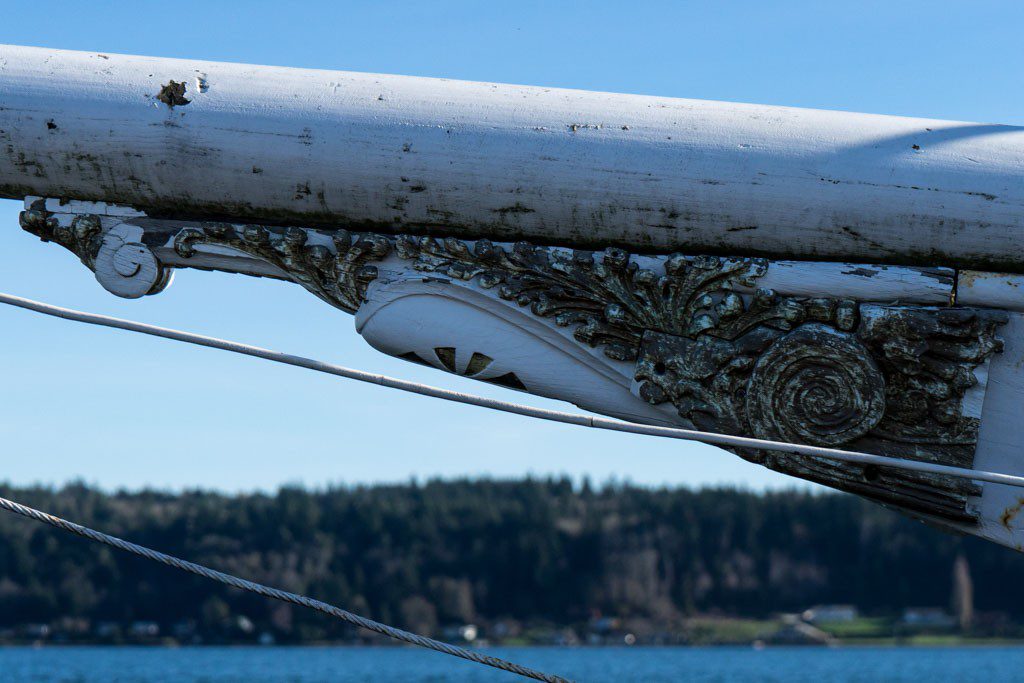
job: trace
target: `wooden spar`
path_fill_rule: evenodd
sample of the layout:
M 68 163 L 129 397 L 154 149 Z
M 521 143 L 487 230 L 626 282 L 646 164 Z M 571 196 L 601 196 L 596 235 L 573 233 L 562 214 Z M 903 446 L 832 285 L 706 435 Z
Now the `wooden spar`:
M 641 252 L 748 254 L 784 259 L 910 264 L 1024 273 L 1024 129 L 1006 126 L 394 76 L 307 70 L 1 46 L 0 55 L 0 196 L 20 199 L 28 195 L 117 203 L 169 218 L 219 218 L 250 222 L 433 234 L 597 248 L 615 245 Z

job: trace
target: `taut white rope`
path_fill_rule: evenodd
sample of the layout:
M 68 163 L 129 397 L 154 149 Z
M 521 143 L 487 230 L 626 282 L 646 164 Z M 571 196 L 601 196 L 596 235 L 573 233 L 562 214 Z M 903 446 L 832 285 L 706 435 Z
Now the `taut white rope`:
M 73 321 L 125 330 L 228 351 L 431 397 L 551 421 L 606 430 L 700 442 L 723 447 L 763 450 L 935 474 L 1024 488 L 1024 477 L 871 454 L 675 428 L 661 427 L 573 413 L 548 410 L 474 395 L 348 368 L 303 357 L 207 336 L 122 319 L 63 308 L 7 294 L 0 293 L 1 303 Z

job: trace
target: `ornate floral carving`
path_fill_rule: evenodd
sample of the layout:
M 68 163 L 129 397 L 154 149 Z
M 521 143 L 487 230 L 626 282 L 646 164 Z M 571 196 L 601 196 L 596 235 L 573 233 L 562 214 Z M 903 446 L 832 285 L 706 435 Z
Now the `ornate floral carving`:
M 95 261 L 102 244 L 102 227 L 99 217 L 91 214 L 82 214 L 74 217 L 69 226 L 63 226 L 45 208 L 45 203 L 41 200 L 34 203 L 32 207 L 20 214 L 19 220 L 23 229 L 39 237 L 44 241 L 54 241 L 78 256 L 84 265 L 95 271 Z
M 849 302 L 790 298 L 790 305 L 802 311 L 793 320 L 797 328 L 787 334 L 763 325 L 742 329 L 709 328 L 696 337 L 683 337 L 655 332 L 646 332 L 636 372 L 641 396 L 652 403 L 672 402 L 682 418 L 699 429 L 857 450 L 970 468 L 981 422 L 964 411 L 965 393 L 977 384 L 975 369 L 1002 346 L 994 334 L 1007 317 L 998 311 L 880 306 Z M 975 518 L 966 508 L 966 497 L 978 493 L 975 485 L 949 478 L 748 451 L 739 454 L 774 469 L 856 493 L 932 517 L 970 524 Z
M 350 312 L 358 308 L 377 273 L 376 263 L 391 255 L 421 272 L 475 284 L 572 331 L 574 338 L 620 361 L 634 360 L 639 396 L 653 404 L 671 402 L 683 420 L 699 429 L 867 451 L 969 466 L 977 439 L 978 419 L 963 412 L 965 394 L 976 384 L 975 369 L 1001 347 L 994 331 L 1005 319 L 1000 313 L 971 310 L 867 305 L 848 299 L 785 297 L 757 285 L 769 266 L 762 259 L 672 255 L 645 267 L 623 250 L 609 249 L 599 254 L 518 243 L 510 246 L 427 237 L 325 233 L 314 241 L 306 230 L 208 224 L 179 231 L 174 242 L 178 255 L 188 258 L 198 243 L 232 248 L 270 263 L 325 300 Z M 965 499 L 976 490 L 972 484 L 947 478 L 746 451 L 740 455 L 780 470 L 941 519 L 971 522 Z
M 744 285 L 750 288 L 768 266 L 763 259 L 727 259 L 673 255 L 664 262 L 664 273 L 639 267 L 626 251 L 612 248 L 600 253 L 539 247 L 520 242 L 507 249 L 484 239 L 471 244 L 452 239 L 441 240 L 403 236 L 396 239 L 396 252 L 401 258 L 413 261 L 415 269 L 443 274 L 463 281 L 475 278 L 486 289 L 497 288 L 500 297 L 530 309 L 536 315 L 553 319 L 558 326 L 573 326 L 575 338 L 582 343 L 602 347 L 606 355 L 617 360 L 635 360 L 644 330 L 655 329 L 681 335 L 696 334 L 723 321 L 733 321 L 745 310 L 738 296 L 714 297 L 713 293 Z M 785 320 L 788 311 L 767 306 L 753 313 L 764 320 Z
M 201 228 L 183 228 L 175 237 L 175 250 L 186 259 L 194 253 L 194 244 L 208 244 L 232 248 L 275 265 L 287 275 L 331 303 L 352 312 L 364 298 L 367 285 L 377 277 L 376 263 L 392 252 L 416 269 L 463 281 L 476 280 L 484 289 L 497 289 L 498 295 L 560 325 L 573 327 L 575 339 L 592 346 L 601 346 L 609 357 L 620 360 L 635 360 L 644 330 L 655 329 L 678 335 L 694 334 L 723 322 L 743 326 L 750 322 L 744 315 L 787 329 L 785 320 L 797 312 L 784 301 L 761 296 L 749 312 L 737 294 L 716 298 L 715 293 L 752 285 L 768 268 L 765 259 L 671 256 L 664 263 L 664 272 L 639 267 L 626 251 L 611 248 L 602 253 L 541 247 L 521 242 L 507 248 L 482 239 L 474 242 L 403 235 L 354 234 L 344 231 L 332 232 L 333 250 L 322 244 L 309 245 L 308 231 L 292 227 L 282 231 L 247 225 L 240 230 L 228 224 L 205 223 Z
M 997 328 L 1008 320 L 1006 314 L 999 311 L 958 308 L 943 309 L 870 306 L 865 304 L 858 335 L 884 370 L 887 378 L 886 394 L 887 402 L 886 416 L 876 431 L 882 436 L 911 444 L 972 445 L 976 444 L 979 420 L 963 415 L 962 404 L 965 393 L 979 383 L 974 370 L 994 353 L 1002 350 L 1002 342 L 996 335 Z M 964 459 L 961 464 L 969 465 L 970 459 Z
M 783 296 L 758 285 L 770 266 L 765 259 L 675 256 L 638 258 L 614 248 L 599 252 L 477 241 L 212 223 L 186 227 L 168 221 L 166 227 L 145 226 L 146 245 L 132 241 L 127 247 L 164 247 L 170 234 L 178 257 L 190 259 L 199 245 L 230 249 L 264 262 L 334 306 L 353 313 L 361 306 L 382 262 L 477 286 L 572 331 L 572 337 L 618 361 L 634 361 L 638 395 L 653 405 L 671 403 L 683 423 L 704 430 L 851 449 L 970 467 L 978 435 L 979 419 L 965 410 L 966 398 L 978 381 L 975 371 L 1002 347 L 995 331 L 1007 318 L 999 312 L 956 308 L 882 306 L 845 299 Z M 971 483 L 943 477 L 756 452 L 740 452 L 745 457 L 791 474 L 854 492 L 936 519 L 967 523 L 975 520 L 965 501 L 977 488 Z M 39 201 L 21 215 L 24 229 L 69 248 L 94 270 L 105 240 L 99 217 L 83 213 L 64 226 Z M 109 265 L 122 277 L 133 277 L 141 262 L 126 257 Z M 443 364 L 446 347 L 434 350 Z
M 349 312 L 354 312 L 363 300 L 367 284 L 377 277 L 377 268 L 369 263 L 383 259 L 392 248 L 389 238 L 377 235 L 356 235 L 344 230 L 331 232 L 331 241 L 333 249 L 323 244 L 309 244 L 309 231 L 298 228 L 289 228 L 282 231 L 273 230 L 257 225 L 247 225 L 238 230 L 234 225 L 219 223 L 204 223 L 201 228 L 185 228 L 176 235 L 174 245 L 176 252 L 185 259 L 195 254 L 195 244 L 206 244 L 227 247 L 274 265 L 289 277 L 329 303 Z

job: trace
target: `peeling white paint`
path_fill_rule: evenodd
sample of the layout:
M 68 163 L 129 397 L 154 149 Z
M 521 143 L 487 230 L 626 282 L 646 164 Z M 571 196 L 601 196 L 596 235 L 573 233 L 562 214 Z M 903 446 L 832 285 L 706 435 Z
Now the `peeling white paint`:
M 457 81 L 110 55 L 2 46 L 0 58 L 0 195 L 56 196 L 263 222 L 416 231 L 424 226 L 458 236 L 590 246 L 616 244 L 644 251 L 754 253 L 771 257 L 972 267 L 987 270 L 1024 270 L 1019 246 L 1024 230 L 1024 129 L 1005 126 Z M 171 107 L 154 99 L 170 80 L 186 84 L 187 103 Z

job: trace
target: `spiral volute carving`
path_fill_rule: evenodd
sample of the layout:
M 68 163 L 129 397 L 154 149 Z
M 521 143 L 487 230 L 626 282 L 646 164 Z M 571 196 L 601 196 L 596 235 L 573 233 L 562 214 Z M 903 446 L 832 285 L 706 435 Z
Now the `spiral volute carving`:
M 774 343 L 759 359 L 751 375 L 746 393 L 746 413 L 752 429 L 758 437 L 823 446 L 838 446 L 864 436 L 881 421 L 886 407 L 884 376 L 864 346 L 851 335 L 820 324 L 807 324 Z

